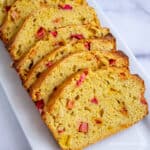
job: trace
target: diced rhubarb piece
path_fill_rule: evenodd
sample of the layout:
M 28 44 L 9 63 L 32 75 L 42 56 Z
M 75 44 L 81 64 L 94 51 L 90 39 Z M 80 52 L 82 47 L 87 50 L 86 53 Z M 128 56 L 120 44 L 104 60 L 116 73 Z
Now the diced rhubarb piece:
M 97 124 L 101 124 L 102 122 L 102 120 L 100 119 L 95 119 L 95 123 Z
M 36 107 L 39 109 L 43 109 L 44 107 L 44 101 L 42 100 L 35 102 Z
M 81 121 L 79 128 L 79 132 L 87 133 L 88 131 L 88 123 L 82 122 Z
M 44 101 L 42 100 L 35 102 L 35 104 L 40 113 L 41 114 L 42 114 L 44 106 Z
M 74 38 L 79 40 L 84 39 L 84 36 L 81 34 L 72 34 L 71 37 L 72 40 Z
M 43 39 L 46 35 L 46 29 L 42 27 L 40 27 L 37 32 L 36 34 L 36 38 L 40 40 Z
M 72 10 L 73 8 L 71 5 L 67 4 L 63 5 L 58 5 L 59 8 L 65 10 Z
M 11 6 L 5 6 L 6 13 L 7 12 L 10 10 Z
M 95 98 L 91 99 L 91 103 L 98 105 L 98 99 L 94 97 Z
M 79 80 L 77 80 L 76 85 L 79 86 L 83 83 L 85 79 L 88 74 L 88 70 L 85 70 L 83 74 L 81 75 Z
M 116 60 L 112 59 L 110 59 L 109 62 L 110 65 L 113 66 L 116 64 Z
M 88 49 L 86 50 L 90 50 L 91 48 L 91 43 L 89 42 L 85 42 L 84 46 Z
M 58 35 L 57 31 L 50 31 L 50 33 L 53 37 L 57 37 L 57 33 Z
M 147 103 L 146 99 L 142 96 L 141 101 L 142 104 L 147 105 Z
M 74 105 L 74 101 L 70 100 L 67 102 L 67 107 L 69 110 L 73 109 Z
M 49 61 L 45 64 L 47 66 L 45 67 L 49 67 L 48 68 L 52 66 L 52 63 L 53 62 Z

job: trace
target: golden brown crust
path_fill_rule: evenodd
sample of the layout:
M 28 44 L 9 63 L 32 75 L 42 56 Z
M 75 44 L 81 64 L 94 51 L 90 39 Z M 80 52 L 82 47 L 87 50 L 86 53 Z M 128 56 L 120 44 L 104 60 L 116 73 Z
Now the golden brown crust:
M 9 48 L 11 55 L 13 60 L 18 60 L 21 56 L 21 55 L 25 54 L 25 52 L 35 44 L 35 36 L 33 36 L 33 33 L 37 31 L 37 29 L 41 26 L 47 30 L 53 30 L 54 28 L 63 27 L 72 24 L 71 19 L 69 22 L 66 18 L 66 22 L 60 25 L 61 24 L 55 24 L 55 26 L 53 22 L 52 21 L 53 26 L 44 26 L 44 25 L 42 22 L 41 24 L 37 23 L 33 24 L 35 25 L 33 29 L 35 29 L 29 34 L 28 35 L 28 40 L 20 40 L 22 36 L 22 34 L 27 34 L 28 29 L 29 25 L 31 26 L 33 22 L 34 19 L 32 19 L 37 17 L 40 18 L 38 15 L 44 15 L 48 14 L 48 15 L 52 12 L 57 12 L 58 15 L 61 11 L 65 14 L 67 14 L 69 13 L 62 10 L 54 8 L 53 9 L 55 10 L 49 9 L 49 7 L 46 8 L 42 8 L 38 11 L 34 13 L 33 13 L 29 16 L 28 17 L 25 21 L 21 28 L 14 39 L 12 44 Z M 88 13 L 86 12 L 89 12 L 90 19 L 92 20 L 92 24 L 95 25 L 100 26 L 100 24 L 98 20 L 95 12 L 93 8 L 86 6 L 77 6 L 75 5 L 76 10 L 75 8 L 72 12 L 73 13 L 77 13 L 80 9 L 80 11 L 84 11 L 87 13 L 83 13 L 83 16 L 80 13 L 81 17 L 83 17 Z M 83 24 L 84 20 L 78 19 L 75 14 L 74 17 L 75 19 L 76 17 L 76 22 L 78 22 L 78 24 Z M 22 46 L 22 47 L 24 46 L 21 51 L 21 53 L 17 54 L 19 50 L 18 47 L 20 43 Z M 87 21 L 86 25 L 88 23 Z M 50 10 L 52 11 L 47 11 Z M 40 19 L 37 21 L 38 22 Z M 90 21 L 89 23 L 91 23 Z M 84 8 L 86 9 L 83 9 Z M 75 12 L 74 11 L 75 9 Z M 56 16 L 57 18 L 57 15 Z
M 100 51 L 90 51 L 92 52 L 86 51 L 82 51 L 84 52 L 79 52 L 72 54 L 71 54 L 68 56 L 67 56 L 61 60 L 60 60 L 53 65 L 42 73 L 38 79 L 36 81 L 30 88 L 30 94 L 33 100 L 33 101 L 37 101 L 37 98 L 36 93 L 38 93 L 41 95 L 45 95 L 46 97 L 42 97 L 39 99 L 43 99 L 45 102 L 47 101 L 47 90 L 50 92 L 52 87 L 54 88 L 58 86 L 56 83 L 58 84 L 55 78 L 50 80 L 50 77 L 53 78 L 52 75 L 53 77 L 54 72 L 57 73 L 57 74 L 59 78 L 59 82 L 67 76 L 67 78 L 71 71 L 73 70 L 68 70 L 66 67 L 67 73 L 65 70 L 65 74 L 67 74 L 62 76 L 64 77 L 61 77 L 60 73 L 60 69 L 63 73 L 62 67 L 61 69 L 60 66 L 64 66 L 63 67 L 71 61 L 69 60 L 73 61 L 73 57 L 78 58 L 75 56 L 81 55 L 86 59 L 86 55 L 87 56 L 91 58 L 95 58 L 92 60 L 84 60 L 82 63 L 81 59 L 80 57 L 80 62 L 82 65 L 83 67 L 83 62 L 87 62 L 89 66 L 89 64 L 93 65 L 93 63 L 96 68 L 98 67 L 103 68 L 101 67 L 106 67 L 110 66 L 109 60 L 113 59 L 115 60 L 115 64 L 112 65 L 115 65 L 117 67 L 126 67 L 128 70 L 128 59 L 125 57 L 120 56 L 120 52 L 118 56 L 118 52 L 112 52 L 106 51 L 108 52 Z M 53 83 L 54 84 L 50 86 L 45 91 L 44 88 L 45 84 L 51 84 L 52 81 Z M 68 67 L 72 66 L 75 62 L 71 62 Z M 83 69 L 79 67 L 80 65 L 75 68 L 81 69 Z M 72 67 L 70 68 L 74 69 Z M 86 63 L 85 65 L 87 65 Z M 97 67 L 96 66 L 97 63 Z M 73 71 L 74 73 L 74 70 Z
M 49 129 L 52 133 L 56 140 L 57 140 L 57 136 L 55 132 L 51 126 L 49 124 L 48 120 L 46 120 L 46 115 L 50 115 L 51 113 L 55 108 L 54 106 L 57 98 L 62 91 L 65 91 L 65 89 L 67 86 L 68 85 L 73 81 L 76 76 L 77 79 L 77 75 L 82 74 L 83 71 L 84 73 L 84 70 L 81 71 L 71 76 L 60 86 L 59 87 L 53 94 L 50 98 L 51 99 L 52 99 L 45 107 L 45 111 L 43 112 L 45 112 L 42 117 L 42 118 L 47 125 Z M 84 145 L 83 144 L 81 149 L 82 149 L 88 146 L 97 142 L 98 141 L 100 141 L 108 137 L 125 129 L 130 127 L 144 118 L 148 113 L 148 105 L 146 105 L 146 110 L 147 110 L 145 114 L 143 114 L 143 116 L 135 121 L 134 122 L 123 125 L 121 125 L 118 127 L 112 130 L 111 131 L 110 133 L 101 137 L 96 139 L 96 140 L 91 143 L 89 143 Z M 145 88 L 143 80 L 138 76 L 136 75 L 131 75 L 128 69 L 124 68 L 120 69 L 117 70 L 116 68 L 112 67 L 110 69 L 121 72 L 125 72 L 127 76 L 138 82 L 138 83 L 142 88 L 144 90 L 140 92 L 144 92 Z M 67 149 L 68 148 L 64 149 L 67 150 Z
M 20 76 L 23 81 L 26 81 L 27 76 L 24 74 L 28 74 L 31 69 L 34 68 L 35 64 L 39 62 L 45 55 L 51 54 L 52 51 L 56 49 L 55 48 L 53 45 L 53 43 L 61 43 L 63 40 L 63 44 L 61 45 L 66 45 L 66 43 L 70 43 L 71 44 L 77 42 L 76 40 L 72 39 L 69 38 L 71 33 L 76 33 L 81 34 L 86 37 L 85 38 L 84 40 L 81 40 L 81 42 L 87 42 L 91 41 L 93 44 L 91 45 L 94 45 L 94 44 L 93 40 L 96 43 L 95 46 L 97 46 L 98 50 L 103 48 L 105 50 L 109 49 L 107 50 L 114 49 L 116 46 L 116 44 L 113 37 L 108 39 L 100 35 L 102 34 L 99 34 L 108 30 L 102 28 L 98 28 L 89 24 L 87 25 L 79 25 L 69 26 L 56 30 L 58 35 L 57 38 L 53 39 L 53 37 L 49 37 L 49 38 L 50 39 L 37 42 L 29 51 L 16 62 L 15 63 L 16 68 Z M 65 37 L 64 37 L 60 40 L 59 36 L 60 38 L 65 30 L 67 32 Z M 100 33 L 96 35 L 94 31 L 96 31 Z M 75 51 L 78 51 L 82 49 L 80 47 L 79 50 L 78 49 Z M 87 40 L 85 39 L 88 38 L 90 37 L 91 39 Z M 83 49 L 87 49 L 84 45 L 83 48 Z M 100 44 L 98 46 L 98 39 Z M 31 67 L 30 68 L 30 63 L 33 66 Z M 97 39 L 92 39 L 93 38 L 94 38 L 97 37 Z M 95 48 L 92 47 L 91 50 Z M 58 45 L 56 48 L 57 49 Z M 78 41 L 80 41 L 79 39 Z M 60 45 L 59 47 L 61 47 Z M 42 54 L 41 52 L 42 50 Z M 107 32 L 106 33 L 107 35 Z M 104 46 L 101 46 L 102 45 Z
M 50 5 L 52 5 L 52 7 L 55 3 L 50 0 L 44 1 L 45 0 L 41 1 L 43 0 L 40 1 L 38 0 L 36 4 L 35 2 L 37 1 L 31 1 L 27 0 L 29 1 L 18 1 L 14 2 L 14 3 L 10 9 L 8 13 L 7 18 L 5 18 L 5 20 L 1 28 L 1 35 L 0 33 L 1 38 L 6 45 L 10 45 L 11 44 L 13 40 L 12 40 L 14 36 L 14 33 L 19 29 L 17 28 L 21 26 L 21 23 L 18 22 L 22 22 L 25 18 L 26 17 L 27 17 L 29 13 L 33 12 L 36 8 L 41 7 L 46 7 Z M 66 1 L 61 0 L 57 1 L 56 4 L 56 6 L 59 2 L 61 5 L 62 1 L 64 2 L 62 3 L 76 4 L 87 5 L 87 2 L 84 0 L 79 1 L 77 0 L 73 1 L 69 1 L 69 0 L 65 2 Z M 7 29 L 12 22 L 14 22 L 14 26 L 12 27 L 16 26 L 16 30 L 14 30 L 15 32 L 11 35 L 13 35 L 12 37 L 8 37 L 5 32 L 7 31 Z M 17 21 L 15 20 L 16 21 L 9 19 L 13 16 L 11 16 L 13 12 L 16 12 L 16 9 L 19 15 L 19 18 L 18 16 Z M 24 13 L 24 10 L 26 10 L 28 11 Z M 30 6 L 30 9 L 28 10 L 29 7 L 27 6 Z M 25 14 L 26 14 L 26 16 L 22 15 Z M 20 8 L 24 7 L 23 8 L 23 9 Z M 32 8 L 31 6 L 32 4 Z

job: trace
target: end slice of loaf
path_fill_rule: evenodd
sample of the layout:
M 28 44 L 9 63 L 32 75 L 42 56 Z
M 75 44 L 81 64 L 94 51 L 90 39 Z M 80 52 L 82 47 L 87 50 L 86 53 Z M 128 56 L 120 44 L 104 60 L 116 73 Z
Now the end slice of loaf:
M 128 67 L 128 60 L 127 56 L 126 56 L 120 52 L 114 52 L 94 51 L 88 52 L 90 51 L 81 51 L 83 52 L 79 52 L 72 54 L 71 54 L 65 58 L 59 61 L 51 67 L 49 68 L 44 72 L 41 75 L 31 87 L 30 90 L 30 94 L 34 102 L 35 101 L 39 101 L 44 100 L 42 101 L 46 104 L 49 98 L 49 97 L 56 88 L 71 75 L 76 72 L 82 69 L 86 68 L 90 68 L 94 70 L 94 69 L 101 68 L 105 66 L 127 67 Z
M 24 83 L 23 84 L 27 90 L 33 84 L 34 84 L 40 75 L 40 74 L 46 70 L 58 61 L 63 58 L 70 54 L 74 53 L 75 52 L 86 51 L 90 50 L 89 51 L 97 50 L 104 51 L 115 51 L 116 45 L 115 40 L 113 37 L 108 39 L 107 40 L 107 37 L 103 38 L 93 39 L 81 40 L 75 43 L 70 43 L 55 50 L 48 54 L 32 68 L 27 75 L 27 77 Z
M 42 8 L 38 11 L 29 16 L 24 23 L 20 30 L 17 34 L 12 44 L 9 49 L 13 60 L 19 60 L 21 56 L 23 56 L 37 41 L 42 39 L 46 37 L 47 35 L 52 34 L 56 37 L 56 33 L 52 31 L 60 27 L 65 27 L 65 26 L 74 24 L 77 25 L 86 24 L 99 25 L 99 21 L 98 20 L 95 12 L 93 8 L 86 6 L 76 5 L 72 5 L 72 9 L 66 10 L 59 8 Z
M 4 20 L 7 15 L 8 12 L 11 7 L 11 5 L 16 1 L 14 0 L 1 0 L 0 3 L 0 27 L 2 25 Z
M 50 99 L 49 103 L 45 106 L 43 118 L 52 133 L 62 149 L 69 150 L 78 149 L 82 149 L 82 148 L 99 141 L 109 136 L 127 128 L 136 123 L 145 117 L 148 113 L 148 106 L 145 100 L 144 95 L 144 91 L 145 89 L 143 81 L 135 75 L 131 75 L 128 70 L 124 69 L 112 68 L 105 69 L 101 69 L 94 72 L 89 70 L 82 71 L 76 74 L 66 81 L 64 84 L 60 86 Z M 79 84 L 84 75 L 84 79 L 80 85 Z
M 25 81 L 27 76 L 26 76 L 31 68 L 40 60 L 47 54 L 54 50 L 55 49 L 64 45 L 68 43 L 69 42 L 75 42 L 78 40 L 92 38 L 98 38 L 103 37 L 109 34 L 109 30 L 106 28 L 100 28 L 89 25 L 83 25 L 79 26 L 73 25 L 74 26 L 69 26 L 62 28 L 60 28 L 52 32 L 54 32 L 58 34 L 55 36 L 52 35 L 54 34 L 50 34 L 48 39 L 39 41 L 21 58 L 19 62 L 16 63 L 16 68 L 22 80 Z M 75 36 L 77 37 L 72 37 Z
M 71 5 L 76 3 L 79 4 L 83 4 L 86 2 L 82 0 L 81 1 L 73 0 L 74 1 L 68 0 L 59 0 L 55 1 L 51 0 L 17 0 L 12 6 L 8 13 L 8 14 L 2 27 L 1 28 L 1 37 L 5 44 L 11 43 L 11 42 L 13 38 L 19 30 L 24 21 L 28 15 L 34 11 L 38 10 L 42 7 L 47 5 L 48 6 L 57 6 L 58 4 L 63 6 L 63 5 L 67 3 L 67 5 Z

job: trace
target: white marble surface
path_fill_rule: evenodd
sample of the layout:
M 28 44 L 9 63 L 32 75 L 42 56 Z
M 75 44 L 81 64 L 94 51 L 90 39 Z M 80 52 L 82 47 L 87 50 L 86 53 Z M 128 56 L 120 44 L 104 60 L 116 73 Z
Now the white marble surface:
M 150 68 L 149 70 L 150 62 L 150 0 L 127 0 L 123 1 L 117 0 L 97 0 L 98 4 L 101 5 L 102 8 L 105 13 L 114 25 L 118 31 L 121 35 L 122 39 L 124 40 L 134 53 L 139 61 L 147 72 L 148 73 L 150 73 Z
M 150 63 L 150 42 L 149 38 L 150 32 L 150 0 L 127 0 L 123 1 L 119 0 L 97 0 L 98 4 L 101 5 L 101 6 L 104 11 L 116 28 L 128 45 L 131 48 L 138 59 L 147 72 L 148 74 L 150 71 L 149 67 Z M 1 102 L 0 109 L 0 134 L 1 132 L 0 141 L 0 150 L 30 150 L 30 148 L 16 119 L 10 107 L 6 97 L 3 93 L 1 86 L 0 89 L 0 104 Z

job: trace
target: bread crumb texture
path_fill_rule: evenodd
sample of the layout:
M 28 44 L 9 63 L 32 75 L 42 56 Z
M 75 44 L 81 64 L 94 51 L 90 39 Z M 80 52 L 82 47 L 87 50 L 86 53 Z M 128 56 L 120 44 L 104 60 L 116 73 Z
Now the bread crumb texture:
M 126 128 L 132 125 L 143 118 L 148 112 L 147 103 L 142 103 L 143 98 L 144 86 L 142 80 L 136 76 L 132 75 L 126 69 L 109 68 L 105 69 L 101 69 L 94 72 L 89 70 L 85 70 L 78 73 L 74 75 L 59 88 L 53 95 L 50 99 L 49 104 L 45 107 L 44 112 L 43 118 L 48 126 L 51 130 L 59 144 L 62 149 L 68 150 L 81 149 L 86 146 L 113 134 Z

